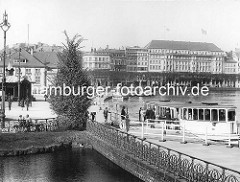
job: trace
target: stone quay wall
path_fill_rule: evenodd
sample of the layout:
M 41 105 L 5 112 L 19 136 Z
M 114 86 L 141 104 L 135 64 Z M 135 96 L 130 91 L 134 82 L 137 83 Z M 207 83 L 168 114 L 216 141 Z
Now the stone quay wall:
M 186 180 L 177 179 L 174 175 L 170 174 L 168 174 L 164 171 L 161 171 L 157 168 L 131 155 L 130 155 L 118 148 L 114 147 L 110 144 L 93 135 L 92 133 L 88 133 L 88 139 L 92 145 L 93 149 L 97 151 L 111 161 L 125 170 L 129 172 L 140 179 L 146 182 L 183 182 Z
M 197 158 L 151 142 L 110 126 L 104 125 L 100 123 L 89 121 L 87 124 L 87 137 L 93 148 L 111 161 L 142 180 L 146 182 L 214 182 L 220 181 L 223 182 L 240 182 L 240 173 L 237 171 Z

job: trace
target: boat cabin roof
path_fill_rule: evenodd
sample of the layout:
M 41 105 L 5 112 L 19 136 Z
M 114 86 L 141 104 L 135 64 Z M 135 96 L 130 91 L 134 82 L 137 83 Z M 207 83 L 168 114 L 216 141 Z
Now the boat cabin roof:
M 220 104 L 220 105 L 217 103 L 209 103 L 211 102 L 207 103 L 208 102 L 202 103 L 192 103 L 188 102 L 184 103 L 180 102 L 165 102 L 149 101 L 151 102 L 147 102 L 146 104 L 157 105 L 162 107 L 166 107 L 181 108 L 191 108 L 208 109 L 236 109 L 237 107 L 233 105 L 226 105 Z

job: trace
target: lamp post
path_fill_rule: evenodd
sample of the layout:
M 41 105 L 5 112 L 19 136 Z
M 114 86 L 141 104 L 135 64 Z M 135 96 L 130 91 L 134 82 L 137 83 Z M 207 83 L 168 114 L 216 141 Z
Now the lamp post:
M 21 71 L 20 66 L 20 58 L 21 48 L 19 48 L 19 58 L 18 71 L 18 106 L 20 106 L 20 75 Z
M 8 21 L 8 16 L 5 10 L 5 13 L 3 15 L 3 21 L 0 25 L 0 26 L 2 29 L 4 33 L 4 47 L 3 64 L 3 68 L 2 85 L 2 114 L 1 112 L 2 116 L 2 120 L 1 127 L 4 128 L 5 128 L 5 84 L 6 80 L 5 69 L 6 65 L 5 67 L 6 55 L 6 33 L 10 27 L 11 26 L 9 22 Z

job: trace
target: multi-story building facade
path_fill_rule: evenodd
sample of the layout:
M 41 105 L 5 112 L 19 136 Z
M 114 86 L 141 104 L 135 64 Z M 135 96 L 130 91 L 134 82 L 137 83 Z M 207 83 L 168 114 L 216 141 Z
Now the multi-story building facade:
M 104 53 L 109 55 L 110 57 L 110 70 L 115 71 L 126 71 L 126 58 L 125 49 L 109 49 L 109 46 L 107 46 L 106 49 L 98 49 L 97 52 L 100 53 Z
M 99 69 L 110 70 L 111 68 L 111 64 L 110 55 L 108 53 L 100 51 L 96 51 L 96 49 L 92 49 L 91 52 L 84 53 L 83 56 L 83 69 L 94 70 Z
M 216 74 L 223 73 L 223 65 L 225 54 L 223 51 L 213 44 L 209 43 L 195 42 L 173 41 L 161 40 L 153 40 L 145 47 L 148 51 L 149 55 L 149 72 L 206 72 Z
M 126 61 L 127 67 L 126 65 L 127 71 L 132 72 L 147 72 L 148 70 L 148 60 L 149 62 L 148 50 L 144 48 L 136 47 L 137 46 L 133 47 L 127 47 L 126 50 Z
M 238 57 L 237 56 L 235 52 L 229 52 L 231 53 L 227 53 L 225 59 L 224 64 L 223 68 L 224 66 L 224 72 L 222 73 L 227 74 L 238 74 L 240 73 L 239 70 L 240 72 L 239 67 L 239 62 L 240 62 Z

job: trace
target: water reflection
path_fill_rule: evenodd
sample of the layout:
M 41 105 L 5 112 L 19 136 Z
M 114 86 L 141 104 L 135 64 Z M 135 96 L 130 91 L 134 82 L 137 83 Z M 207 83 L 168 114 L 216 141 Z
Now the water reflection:
M 121 182 L 140 182 L 142 181 L 128 173 L 108 160 L 95 151 L 88 149 L 75 149 L 53 153 L 33 155 L 24 156 L 16 157 L 7 157 L 1 158 L 0 165 L 0 181 L 7 182 L 13 182 L 17 181 L 26 182 L 32 181 L 43 182 L 72 182 L 76 181 L 87 182 L 114 182 L 112 181 Z

